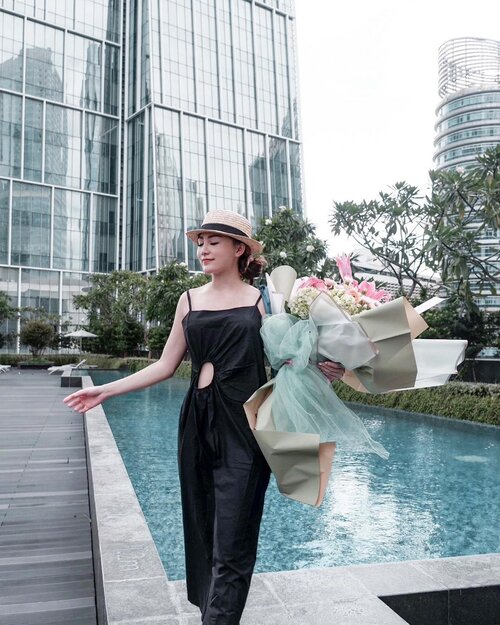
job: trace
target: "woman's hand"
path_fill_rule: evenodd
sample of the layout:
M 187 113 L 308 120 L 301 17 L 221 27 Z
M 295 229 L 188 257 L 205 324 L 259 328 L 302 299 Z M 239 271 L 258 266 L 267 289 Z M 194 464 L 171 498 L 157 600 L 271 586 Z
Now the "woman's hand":
M 102 402 L 110 397 L 110 394 L 104 390 L 102 386 L 96 386 L 84 389 L 75 392 L 69 395 L 63 400 L 68 406 L 81 413 L 83 413 L 102 403 Z
M 324 361 L 316 363 L 320 370 L 330 382 L 341 379 L 345 372 L 345 368 L 341 363 L 330 361 Z

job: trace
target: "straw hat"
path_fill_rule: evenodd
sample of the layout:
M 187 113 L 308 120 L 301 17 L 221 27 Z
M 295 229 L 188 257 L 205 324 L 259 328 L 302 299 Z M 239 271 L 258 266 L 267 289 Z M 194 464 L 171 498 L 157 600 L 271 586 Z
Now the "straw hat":
M 214 233 L 228 236 L 244 243 L 250 248 L 252 254 L 258 253 L 262 252 L 263 247 L 260 242 L 252 238 L 252 227 L 250 222 L 243 216 L 233 211 L 223 210 L 220 209 L 207 212 L 202 224 L 198 229 L 186 231 L 186 236 L 196 243 L 199 235 L 206 233 Z

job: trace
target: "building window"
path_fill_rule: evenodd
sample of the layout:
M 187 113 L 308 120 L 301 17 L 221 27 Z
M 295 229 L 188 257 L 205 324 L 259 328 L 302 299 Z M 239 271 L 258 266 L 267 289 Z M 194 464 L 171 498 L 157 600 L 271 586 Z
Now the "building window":
M 12 264 L 27 266 L 49 267 L 50 261 L 50 251 L 51 205 L 50 189 L 42 186 L 25 183 L 14 182 L 12 194 Z
M 84 162 L 85 176 L 85 188 L 104 193 L 117 194 L 118 163 L 119 154 L 118 145 L 118 121 L 113 119 L 90 113 L 85 113 L 85 158 Z
M 89 228 L 90 218 L 89 208 L 90 204 L 90 194 L 73 191 L 54 189 L 54 222 L 53 245 L 53 268 L 85 271 L 88 271 Z
M 52 104 L 47 104 L 46 112 L 45 149 L 45 182 L 79 188 L 81 183 L 80 171 L 81 167 L 81 112 Z
M 0 92 L 0 175 L 16 177 L 19 178 L 21 173 L 21 112 L 22 100 L 20 96 L 16 96 L 9 94 Z
M 23 19 L 0 11 L 0 87 L 16 91 L 22 91 L 23 63 Z

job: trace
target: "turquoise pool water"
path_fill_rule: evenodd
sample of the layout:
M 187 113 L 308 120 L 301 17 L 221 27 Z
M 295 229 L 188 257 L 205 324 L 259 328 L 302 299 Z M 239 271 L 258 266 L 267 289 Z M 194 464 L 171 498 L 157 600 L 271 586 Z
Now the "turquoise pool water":
M 392 454 L 387 462 L 374 455 L 339 453 L 335 460 L 333 474 L 322 506 L 318 510 L 280 496 L 273 479 L 267 494 L 256 567 L 257 572 L 475 554 L 500 551 L 500 429 L 439 419 L 402 416 L 374 416 L 364 418 L 367 428 Z M 169 578 L 180 579 L 184 577 L 184 561 L 180 502 L 176 454 L 178 413 L 187 385 L 187 380 L 173 379 L 148 389 L 110 400 L 104 406 L 110 424 Z M 117 374 L 101 372 L 90 372 L 95 384 L 113 379 Z

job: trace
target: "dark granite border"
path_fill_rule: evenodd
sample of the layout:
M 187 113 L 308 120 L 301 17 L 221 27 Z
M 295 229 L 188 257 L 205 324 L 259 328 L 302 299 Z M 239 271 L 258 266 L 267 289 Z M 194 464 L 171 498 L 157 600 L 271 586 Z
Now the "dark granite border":
M 499 625 L 500 620 L 494 620 L 500 611 L 500 553 L 450 558 L 255 574 L 241 625 L 387 625 Z M 86 413 L 85 426 L 87 448 L 99 625 L 199 625 L 200 619 L 199 610 L 187 601 L 184 581 L 168 581 L 153 540 L 103 410 L 100 406 Z M 83 387 L 92 386 L 91 377 L 82 376 Z

